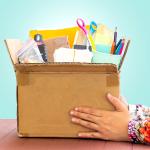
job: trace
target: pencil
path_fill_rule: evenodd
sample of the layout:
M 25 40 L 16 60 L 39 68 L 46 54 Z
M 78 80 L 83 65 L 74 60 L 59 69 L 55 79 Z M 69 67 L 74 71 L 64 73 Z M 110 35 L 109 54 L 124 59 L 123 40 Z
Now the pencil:
M 114 54 L 116 47 L 116 45 L 114 41 L 113 41 L 111 49 L 111 54 Z
M 114 38 L 115 45 L 117 42 L 117 27 L 115 27 Z
M 125 50 L 119 65 L 118 69 L 120 72 L 120 69 L 124 61 L 125 57 L 127 53 L 128 48 L 130 43 L 130 40 L 128 40 Z

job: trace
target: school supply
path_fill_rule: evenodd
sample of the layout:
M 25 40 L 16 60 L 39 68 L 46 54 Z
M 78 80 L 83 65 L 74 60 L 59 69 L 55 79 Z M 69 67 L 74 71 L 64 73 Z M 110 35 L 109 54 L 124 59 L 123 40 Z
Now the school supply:
M 20 63 L 44 63 L 44 62 L 41 55 L 39 50 L 37 46 L 37 43 L 33 40 L 29 40 L 25 43 L 24 44 L 21 49 L 16 52 L 16 55 L 19 60 Z
M 35 34 L 39 34 L 42 35 L 43 39 L 44 40 L 52 38 L 61 37 L 67 36 L 68 38 L 69 44 L 71 49 L 73 46 L 73 44 L 75 35 L 79 28 L 77 27 L 71 27 L 69 28 L 62 29 L 46 30 L 32 30 L 29 32 L 29 36 L 33 39 L 34 39 Z M 87 25 L 86 27 L 88 31 L 89 27 L 89 26 Z
M 84 43 L 87 43 L 87 41 L 86 37 L 84 33 L 80 28 L 76 33 L 75 36 L 73 46 L 73 48 L 78 49 L 81 49 L 79 48 L 77 47 L 79 46 L 86 46 L 88 45 Z M 75 47 L 76 47 L 77 48 L 75 48 Z
M 101 24 L 97 26 L 97 30 L 95 34 L 94 41 L 96 46 L 96 50 L 100 52 L 109 53 L 111 53 L 111 49 L 113 41 L 114 34 L 113 34 L 112 30 L 111 30 L 106 26 L 102 24 Z
M 92 37 L 88 32 L 86 28 L 85 23 L 81 18 L 78 18 L 76 22 L 77 22 L 78 27 L 83 30 L 83 31 L 86 36 L 90 46 L 92 47 L 92 51 L 96 51 L 95 43 L 94 42 Z
M 42 57 L 45 62 L 49 61 L 48 60 L 47 55 L 47 49 L 43 41 L 42 36 L 41 34 L 36 34 L 34 37 L 35 42 L 36 42 Z
M 114 53 L 116 49 L 116 45 L 114 41 L 113 41 L 111 49 L 111 54 L 115 54 Z
M 91 52 L 92 50 L 91 46 L 81 45 L 74 45 L 74 49 L 77 49 L 82 50 L 89 49 Z
M 121 54 L 124 46 L 125 40 L 126 39 L 121 39 L 121 41 L 117 48 L 116 47 L 115 54 L 117 55 Z
M 91 52 L 87 49 L 88 50 L 84 49 L 86 50 L 73 50 L 75 51 L 74 54 L 74 62 L 87 63 L 91 63 L 92 57 L 93 57 L 93 53 Z
M 128 39 L 124 39 L 124 45 L 122 51 L 119 55 L 123 56 L 123 55 L 125 51 L 129 40 Z
M 128 48 L 130 44 L 130 42 L 132 41 L 128 40 L 126 45 L 125 48 L 122 58 L 119 65 L 118 69 L 119 71 L 123 63 L 128 50 Z
M 85 34 L 83 31 L 84 30 L 79 29 L 76 33 L 74 40 L 73 48 L 76 49 L 81 49 L 79 50 L 84 49 L 90 49 L 88 50 L 92 51 L 92 47 L 86 42 L 88 42 Z M 94 37 L 94 32 L 95 34 L 97 27 L 97 25 L 93 20 L 90 24 L 90 31 L 89 31 L 92 36 Z
M 74 60 L 74 51 L 75 53 L 74 49 L 61 48 L 57 48 L 59 49 L 56 49 L 53 56 L 54 58 L 54 62 L 73 62 Z
M 121 55 L 122 54 L 125 43 L 125 39 L 123 39 L 122 42 L 122 46 L 119 51 L 119 55 Z
M 93 20 L 90 24 L 90 34 L 93 36 L 97 29 L 97 25 Z
M 116 65 L 119 66 L 122 56 L 120 55 L 115 55 L 101 52 L 97 51 L 93 53 L 92 63 L 109 63 L 110 64 L 111 63 Z
M 78 27 L 69 28 L 65 29 L 53 30 L 35 30 L 30 32 L 30 36 L 34 39 L 35 33 L 40 35 L 44 38 L 43 42 L 46 46 L 48 50 L 48 62 L 73 62 L 104 63 L 111 63 L 115 64 L 119 66 L 121 61 L 124 54 L 125 49 L 127 45 L 127 41 L 124 40 L 126 39 L 120 39 L 120 40 L 117 44 L 117 27 L 116 27 L 114 32 L 105 25 L 101 24 L 96 24 L 93 20 L 90 24 L 90 26 L 85 26 L 85 22 L 81 19 L 77 19 L 76 22 L 78 26 Z M 91 53 L 90 51 L 94 52 L 93 53 L 93 58 L 91 59 Z M 73 50 L 68 48 L 72 48 L 72 47 L 69 45 L 73 45 Z M 74 38 L 74 43 L 70 44 L 73 40 Z M 84 58 L 88 59 L 89 60 L 84 60 Z M 96 47 L 93 49 L 94 45 Z M 90 54 L 88 53 L 86 52 L 90 52 Z M 78 50 L 79 52 L 75 51 Z M 52 57 L 57 56 L 54 58 Z M 59 36 L 62 35 L 64 36 Z
M 76 49 L 80 49 L 78 50 L 85 49 L 89 49 L 91 52 L 92 49 L 90 45 L 87 45 L 87 41 L 86 37 L 84 33 L 80 28 L 76 33 L 74 40 L 73 48 Z
M 117 28 L 116 26 L 114 34 L 114 38 L 111 49 L 111 54 L 115 54 L 114 53 L 116 49 L 117 36 Z
M 116 50 L 122 41 L 122 39 L 120 39 L 116 46 Z M 114 53 L 115 53 L 115 52 L 114 51 Z
M 114 41 L 116 45 L 117 39 L 117 26 L 115 29 L 114 36 Z
M 91 60 L 93 56 L 93 53 L 88 50 L 80 50 L 65 48 L 58 48 L 60 49 L 56 49 L 54 53 L 54 62 L 74 62 L 91 63 Z
M 62 48 L 60 47 L 66 48 L 70 48 L 68 41 L 68 37 L 66 36 L 62 37 L 60 37 L 52 38 L 44 40 L 44 42 L 47 48 L 48 52 L 47 51 L 48 55 L 48 62 L 53 62 L 54 61 L 53 56 L 55 49 Z

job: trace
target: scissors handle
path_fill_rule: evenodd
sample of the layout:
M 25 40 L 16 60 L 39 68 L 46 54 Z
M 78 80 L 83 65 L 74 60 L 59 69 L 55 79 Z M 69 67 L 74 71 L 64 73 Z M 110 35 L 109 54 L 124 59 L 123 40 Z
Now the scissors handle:
M 93 20 L 90 24 L 90 31 L 92 35 L 97 29 L 97 25 Z
M 79 18 L 76 20 L 78 27 L 79 25 L 79 29 L 80 27 L 87 36 L 88 33 L 85 27 L 85 23 L 83 19 Z

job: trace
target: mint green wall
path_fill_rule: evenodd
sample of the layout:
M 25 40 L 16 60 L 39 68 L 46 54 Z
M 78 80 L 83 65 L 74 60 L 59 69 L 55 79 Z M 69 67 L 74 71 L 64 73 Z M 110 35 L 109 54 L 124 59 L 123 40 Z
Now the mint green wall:
M 140 0 L 136 1 L 128 0 L 75 0 L 77 1 L 69 0 L 42 0 L 0 0 L 0 118 L 16 118 L 16 81 L 15 76 L 12 65 L 5 47 L 3 40 L 7 38 L 20 38 L 24 40 L 28 38 L 28 31 L 31 29 L 40 29 L 61 28 L 76 25 L 75 20 L 79 17 L 83 18 L 88 23 L 92 20 L 108 25 L 112 30 L 117 24 L 118 28 L 118 32 L 122 35 L 125 35 L 131 39 L 131 44 L 125 61 L 121 73 L 121 88 L 122 94 L 127 98 L 129 103 L 141 103 L 150 106 L 150 86 L 150 49 L 149 45 L 150 41 L 150 0 Z

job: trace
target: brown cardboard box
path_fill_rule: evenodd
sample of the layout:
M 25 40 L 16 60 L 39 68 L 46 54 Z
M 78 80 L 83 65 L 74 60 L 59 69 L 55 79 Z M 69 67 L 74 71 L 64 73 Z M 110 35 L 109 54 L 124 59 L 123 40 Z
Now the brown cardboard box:
M 34 64 L 19 64 L 17 59 L 15 55 L 15 51 L 16 51 L 21 47 L 22 43 L 20 40 L 15 40 L 11 39 L 5 41 L 13 63 L 16 74 L 17 84 L 17 117 L 18 135 L 21 137 L 77 137 L 77 133 L 80 131 L 88 131 L 87 129 L 71 123 L 70 118 L 69 111 L 76 106 L 90 106 L 102 109 L 113 111 L 114 109 L 110 103 L 106 99 L 106 93 L 109 92 L 116 96 L 119 96 L 119 74 L 116 66 L 111 64 L 97 64 L 65 63 Z

